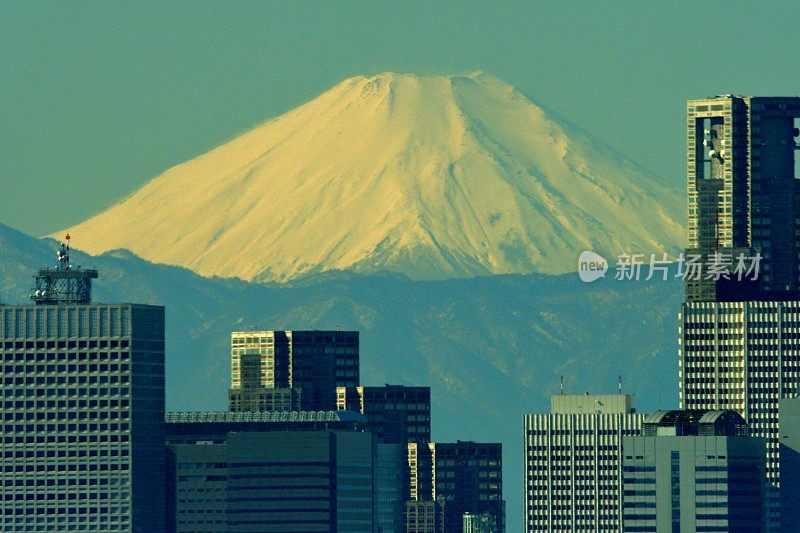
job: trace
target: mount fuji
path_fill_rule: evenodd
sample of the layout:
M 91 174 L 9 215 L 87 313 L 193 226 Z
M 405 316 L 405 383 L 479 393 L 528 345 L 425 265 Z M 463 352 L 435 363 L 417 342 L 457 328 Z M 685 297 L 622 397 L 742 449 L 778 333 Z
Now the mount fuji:
M 269 121 L 207 153 L 164 172 L 123 201 L 70 229 L 77 246 L 92 255 L 125 248 L 150 262 L 182 266 L 204 276 L 236 277 L 249 281 L 285 282 L 311 274 L 341 269 L 360 273 L 395 272 L 420 281 L 515 273 L 558 274 L 575 270 L 578 254 L 587 249 L 612 257 L 622 252 L 668 252 L 682 247 L 684 194 L 553 113 L 546 111 L 505 82 L 484 73 L 449 76 L 422 76 L 386 73 L 347 79 L 310 102 Z

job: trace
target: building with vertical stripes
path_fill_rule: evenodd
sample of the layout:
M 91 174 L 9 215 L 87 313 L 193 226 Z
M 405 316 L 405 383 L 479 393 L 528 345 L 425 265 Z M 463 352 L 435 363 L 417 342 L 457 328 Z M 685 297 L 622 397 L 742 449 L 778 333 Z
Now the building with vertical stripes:
M 622 524 L 621 493 L 621 465 L 620 446 L 622 437 L 640 434 L 642 415 L 635 413 L 630 394 L 588 395 L 559 395 L 551 397 L 551 413 L 525 415 L 524 423 L 525 485 L 525 532 L 577 532 L 620 531 Z

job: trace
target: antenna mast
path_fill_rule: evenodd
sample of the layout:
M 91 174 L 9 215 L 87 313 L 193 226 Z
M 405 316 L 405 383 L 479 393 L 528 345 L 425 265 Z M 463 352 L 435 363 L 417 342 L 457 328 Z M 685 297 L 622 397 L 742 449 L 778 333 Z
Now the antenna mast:
M 48 305 L 72 303 L 87 304 L 91 302 L 91 280 L 98 277 L 97 270 L 73 268 L 70 262 L 70 247 L 69 242 L 71 237 L 68 233 L 57 251 L 58 264 L 53 268 L 41 268 L 35 277 L 35 287 L 30 297 L 38 305 Z

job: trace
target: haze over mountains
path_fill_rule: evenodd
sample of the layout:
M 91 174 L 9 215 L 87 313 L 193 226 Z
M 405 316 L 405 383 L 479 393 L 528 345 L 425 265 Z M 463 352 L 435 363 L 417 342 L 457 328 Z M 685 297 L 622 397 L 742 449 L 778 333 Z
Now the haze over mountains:
M 187 269 L 149 263 L 125 251 L 116 251 L 92 257 L 73 250 L 72 263 L 99 269 L 100 275 L 94 286 L 95 302 L 131 301 L 166 306 L 166 396 L 168 410 L 225 410 L 230 376 L 230 331 L 253 328 L 276 329 L 358 329 L 361 333 L 361 382 L 366 385 L 398 384 L 431 386 L 433 438 L 446 443 L 458 439 L 504 443 L 504 488 L 510 532 L 522 531 L 520 519 L 523 515 L 522 414 L 549 410 L 548 396 L 558 391 L 559 376 L 564 375 L 567 392 L 614 392 L 620 374 L 625 391 L 636 395 L 640 412 L 677 406 L 676 316 L 681 296 L 681 284 L 675 280 L 627 283 L 603 280 L 584 285 L 576 275 L 511 275 L 418 282 L 398 275 L 321 274 L 289 286 L 200 277 Z M 5 303 L 26 303 L 36 269 L 55 264 L 56 242 L 28 237 L 0 223 L 0 300 Z
M 77 246 L 93 255 L 122 247 L 151 262 L 184 266 L 204 276 L 238 277 L 246 280 L 286 282 L 300 276 L 332 270 L 401 273 L 413 279 L 439 279 L 510 273 L 557 274 L 574 270 L 579 253 L 589 248 L 610 257 L 623 252 L 675 251 L 682 246 L 684 195 L 601 143 L 540 108 L 509 85 L 487 74 L 429 77 L 388 73 L 348 79 L 308 103 L 263 124 L 208 153 L 166 171 L 124 201 L 68 230 L 77 237 Z

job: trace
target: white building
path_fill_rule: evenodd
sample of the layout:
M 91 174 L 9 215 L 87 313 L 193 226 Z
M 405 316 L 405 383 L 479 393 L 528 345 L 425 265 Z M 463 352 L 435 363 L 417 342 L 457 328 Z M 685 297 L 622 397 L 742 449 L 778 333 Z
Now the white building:
M 623 436 L 639 435 L 643 416 L 635 413 L 630 395 L 588 395 L 559 395 L 551 397 L 551 412 L 547 414 L 531 414 L 524 417 L 526 510 L 526 532 L 567 531 L 574 532 L 621 531 L 621 469 L 620 444 Z

